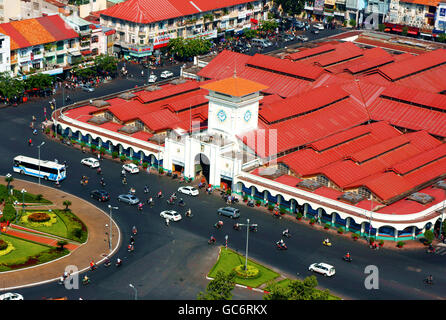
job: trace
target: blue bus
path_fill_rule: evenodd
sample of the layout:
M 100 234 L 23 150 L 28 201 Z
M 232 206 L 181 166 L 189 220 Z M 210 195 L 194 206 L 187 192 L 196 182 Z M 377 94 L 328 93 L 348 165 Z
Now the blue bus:
M 37 159 L 20 155 L 14 158 L 13 171 L 21 174 L 25 174 L 33 176 L 42 178 L 45 180 L 56 181 L 60 181 L 66 178 L 66 169 L 65 165 L 57 163 L 52 161 L 42 160 Z

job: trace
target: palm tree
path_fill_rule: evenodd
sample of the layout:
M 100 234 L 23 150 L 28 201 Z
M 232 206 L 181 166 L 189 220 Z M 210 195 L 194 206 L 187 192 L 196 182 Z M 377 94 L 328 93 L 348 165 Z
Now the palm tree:
M 65 211 L 68 211 L 69 210 L 69 206 L 73 203 L 71 201 L 67 200 L 66 199 L 63 203 L 63 204 L 65 207 Z

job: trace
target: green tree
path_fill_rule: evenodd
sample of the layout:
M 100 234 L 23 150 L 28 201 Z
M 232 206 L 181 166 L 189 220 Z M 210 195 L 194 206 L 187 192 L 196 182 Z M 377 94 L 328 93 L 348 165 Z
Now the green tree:
M 170 54 L 182 59 L 199 55 L 205 54 L 209 52 L 211 47 L 211 43 L 209 40 L 201 38 L 190 39 L 186 39 L 179 37 L 180 38 L 170 39 L 168 46 L 168 50 Z
M 406 26 L 405 25 L 402 29 L 402 34 L 403 36 L 407 36 L 408 32 L 408 27 Z
M 301 14 L 304 8 L 305 2 L 305 0 L 274 0 L 275 5 L 277 6 L 281 6 L 284 13 L 285 13 L 292 16 Z
M 233 295 L 232 292 L 235 286 L 235 282 L 234 279 L 236 274 L 233 270 L 229 273 L 225 273 L 222 271 L 218 271 L 214 279 L 208 285 L 205 293 L 201 292 L 198 295 L 197 300 L 231 300 Z
M 0 73 L 0 95 L 7 99 L 10 99 L 16 97 L 20 97 L 22 96 L 24 91 L 25 85 L 24 81 L 19 80 L 11 77 L 9 73 L 7 72 L 2 72 L 4 73 Z
M 96 73 L 96 71 L 89 67 L 85 68 L 81 68 L 77 67 L 74 70 L 75 75 L 81 78 L 88 79 L 95 75 Z
M 26 78 L 24 82 L 25 88 L 26 89 L 31 89 L 35 88 L 44 89 L 49 88 L 52 86 L 54 79 L 53 77 L 47 74 L 37 73 L 39 74 L 34 74 Z
M 63 250 L 65 245 L 66 245 L 69 243 L 65 240 L 61 240 L 57 241 L 58 250 Z
M 257 34 L 257 30 L 251 29 L 244 29 L 244 35 L 247 39 L 251 39 L 256 37 L 258 33 Z
M 117 58 L 116 58 L 112 56 L 102 54 L 95 57 L 94 60 L 95 65 L 96 69 L 99 73 L 103 73 L 114 74 L 117 72 L 117 68 L 118 62 Z
M 68 211 L 69 210 L 69 206 L 73 205 L 72 204 L 72 202 L 68 200 L 65 200 L 63 203 L 63 204 L 65 207 L 65 211 Z
M 269 293 L 263 296 L 263 300 L 328 300 L 330 294 L 328 290 L 321 291 L 316 288 L 318 284 L 317 280 L 315 276 L 309 276 L 302 281 L 298 280 L 291 280 L 286 287 L 281 286 L 276 283 L 271 285 L 270 288 Z
M 432 230 L 426 230 L 424 234 L 424 237 L 430 245 L 434 239 L 434 232 L 433 234 Z
M 262 31 L 269 32 L 274 32 L 278 26 L 278 23 L 274 21 L 264 21 L 261 25 L 259 29 Z

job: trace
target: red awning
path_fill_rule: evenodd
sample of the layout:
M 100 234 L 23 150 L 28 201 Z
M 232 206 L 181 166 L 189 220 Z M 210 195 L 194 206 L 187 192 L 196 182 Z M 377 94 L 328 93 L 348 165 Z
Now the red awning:
M 398 27 L 394 27 L 393 29 L 392 27 L 392 31 L 398 32 L 402 32 L 402 28 Z
M 415 31 L 409 30 L 408 33 L 409 34 L 417 35 L 418 33 L 418 31 Z
M 81 51 L 81 54 L 85 56 L 86 55 L 90 55 L 92 53 L 91 50 L 83 50 L 85 51 Z
M 258 20 L 253 18 L 251 18 L 250 21 L 255 24 L 258 24 Z
M 385 32 L 389 32 L 392 30 L 389 28 L 385 28 L 384 30 Z
M 116 33 L 116 30 L 113 29 L 113 30 L 106 31 L 105 34 L 106 36 L 111 35 Z

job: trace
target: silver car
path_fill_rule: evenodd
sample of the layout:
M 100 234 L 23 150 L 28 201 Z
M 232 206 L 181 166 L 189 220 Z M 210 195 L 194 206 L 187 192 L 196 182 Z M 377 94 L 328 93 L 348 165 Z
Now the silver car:
M 130 194 L 122 194 L 120 195 L 119 195 L 117 200 L 120 202 L 124 202 L 132 205 L 137 204 L 141 201 L 135 196 Z

